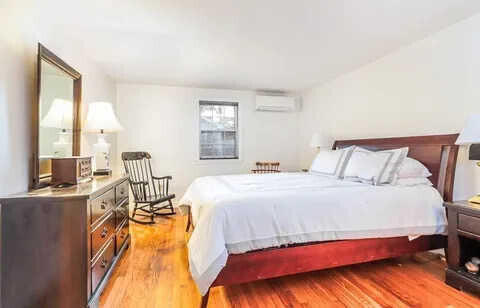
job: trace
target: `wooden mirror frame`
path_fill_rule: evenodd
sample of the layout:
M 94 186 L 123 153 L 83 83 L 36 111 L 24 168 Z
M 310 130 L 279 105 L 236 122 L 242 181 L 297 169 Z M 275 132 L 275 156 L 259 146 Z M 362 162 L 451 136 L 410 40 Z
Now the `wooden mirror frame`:
M 40 178 L 39 153 L 39 147 L 40 143 L 39 139 L 40 121 L 40 117 L 39 113 L 40 109 L 41 87 L 42 61 L 43 60 L 58 68 L 70 76 L 73 80 L 73 114 L 72 141 L 72 152 L 73 156 L 80 156 L 81 134 L 81 106 L 82 84 L 82 78 L 81 74 L 70 66 L 40 43 L 38 43 L 37 66 L 37 86 L 36 99 L 33 104 L 32 113 L 32 121 L 33 127 L 32 131 L 33 147 L 33 174 L 30 188 L 33 189 L 49 185 L 51 176 Z

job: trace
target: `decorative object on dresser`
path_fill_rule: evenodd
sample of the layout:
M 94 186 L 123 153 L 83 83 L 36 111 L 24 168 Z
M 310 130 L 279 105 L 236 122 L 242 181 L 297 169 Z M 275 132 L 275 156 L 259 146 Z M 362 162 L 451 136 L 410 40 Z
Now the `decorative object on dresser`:
M 106 139 L 106 132 L 116 132 L 124 129 L 120 124 L 113 110 L 111 103 L 103 102 L 94 102 L 89 104 L 87 116 L 85 125 L 85 129 L 88 131 L 97 133 L 97 142 L 94 146 L 95 156 L 95 168 L 94 175 L 109 175 L 113 172 L 110 168 L 110 145 Z
M 52 164 L 52 177 L 51 184 L 57 187 L 60 185 L 74 185 L 91 180 L 92 178 L 92 156 L 73 156 L 75 157 L 55 158 L 51 158 Z
M 95 177 L 92 181 L 63 189 L 49 187 L 0 199 L 2 215 L 1 232 L 1 257 L 2 261 L 1 282 L 2 293 L 0 307 L 98 307 L 98 298 L 106 284 L 116 264 L 130 242 L 128 211 L 128 180 L 126 176 Z
M 33 106 L 32 115 L 32 130 L 33 150 L 30 188 L 38 188 L 47 186 L 51 180 L 52 167 L 51 158 L 57 157 L 80 156 L 81 123 L 80 118 L 82 78 L 81 74 L 66 63 L 52 52 L 39 43 L 38 45 L 37 66 L 37 98 Z
M 134 197 L 135 206 L 131 220 L 143 224 L 153 224 L 155 216 L 171 215 L 175 214 L 172 202 L 176 194 L 169 194 L 169 181 L 173 178 L 170 176 L 157 177 L 153 175 L 151 164 L 151 155 L 146 152 L 122 152 L 122 159 L 125 170 L 129 178 L 130 187 Z M 142 221 L 135 219 L 135 215 L 150 217 L 150 221 Z M 167 212 L 159 212 L 165 209 L 170 210 Z M 137 213 L 138 210 L 144 213 Z
M 446 283 L 458 289 L 480 294 L 480 277 L 478 273 L 478 267 L 480 263 L 480 205 L 466 201 L 445 202 L 448 214 L 448 248 L 447 261 L 448 267 L 446 270 Z
M 457 145 L 470 145 L 469 152 L 469 160 L 480 160 L 480 115 L 473 115 L 468 118 L 466 126 L 463 129 L 456 142 Z M 480 194 L 477 194 L 467 201 L 475 203 L 480 204 Z M 477 162 L 477 165 L 480 166 L 480 162 Z
M 278 162 L 256 162 L 256 169 L 252 169 L 252 172 L 255 173 L 263 174 L 264 173 L 276 173 L 281 172 L 279 169 L 280 163 Z

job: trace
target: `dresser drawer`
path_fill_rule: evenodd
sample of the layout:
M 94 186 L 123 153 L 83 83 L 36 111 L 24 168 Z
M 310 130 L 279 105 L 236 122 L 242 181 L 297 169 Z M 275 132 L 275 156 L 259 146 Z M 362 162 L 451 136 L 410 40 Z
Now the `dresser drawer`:
M 123 221 L 124 219 L 128 217 L 129 205 L 129 204 L 128 200 L 124 200 L 124 202 L 115 209 L 116 218 L 115 219 L 117 229 Z
M 108 211 L 114 208 L 115 204 L 115 193 L 113 188 L 112 188 L 100 196 L 95 199 L 94 198 L 91 202 L 91 223 L 92 225 L 99 221 L 103 216 L 107 214 Z
M 116 204 L 118 204 L 122 202 L 124 200 L 128 198 L 129 192 L 129 182 L 127 181 L 125 181 L 115 187 L 115 194 Z
M 115 230 L 115 214 L 111 211 L 105 218 L 102 222 L 97 225 L 92 231 L 91 236 L 91 257 L 94 258 L 104 245 L 110 238 L 114 234 Z
M 458 229 L 464 231 L 475 234 L 476 235 L 480 235 L 480 218 L 478 217 L 470 216 L 459 213 L 458 216 Z
M 114 239 L 112 238 L 96 260 L 93 262 L 91 270 L 92 294 L 96 290 L 99 284 L 107 271 L 111 265 L 114 257 Z
M 125 219 L 122 224 L 120 228 L 117 230 L 116 237 L 116 254 L 118 254 L 124 243 L 128 237 L 129 233 L 129 219 Z

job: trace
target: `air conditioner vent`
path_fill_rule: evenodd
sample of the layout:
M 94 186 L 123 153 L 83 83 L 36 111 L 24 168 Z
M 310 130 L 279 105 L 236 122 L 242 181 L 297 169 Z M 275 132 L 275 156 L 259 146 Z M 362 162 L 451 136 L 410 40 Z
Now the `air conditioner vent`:
M 256 110 L 259 111 L 283 112 L 293 112 L 298 111 L 299 107 L 299 98 L 286 96 L 278 96 L 260 95 L 256 95 Z

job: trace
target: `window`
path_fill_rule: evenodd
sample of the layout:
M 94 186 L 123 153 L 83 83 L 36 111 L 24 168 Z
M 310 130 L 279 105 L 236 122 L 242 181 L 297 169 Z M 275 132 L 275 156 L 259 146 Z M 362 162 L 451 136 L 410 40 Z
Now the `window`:
M 200 160 L 223 159 L 238 159 L 238 103 L 209 101 L 199 101 L 200 140 L 199 145 Z

